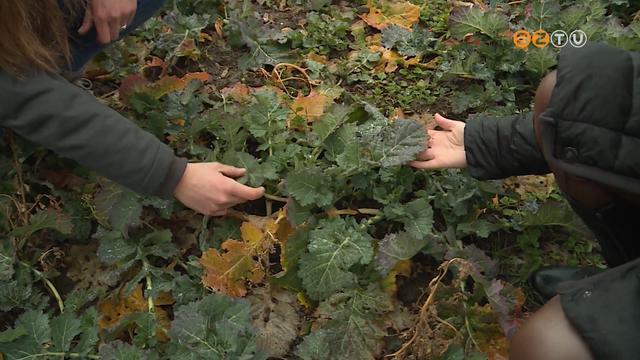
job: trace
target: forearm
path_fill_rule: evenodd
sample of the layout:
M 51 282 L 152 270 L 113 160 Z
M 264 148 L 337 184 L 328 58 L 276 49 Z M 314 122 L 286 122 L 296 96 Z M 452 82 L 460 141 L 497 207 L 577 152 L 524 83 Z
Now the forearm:
M 467 166 L 470 175 L 477 179 L 483 180 L 504 178 L 510 176 L 536 174 L 545 174 L 550 172 L 544 157 L 536 144 L 532 118 L 530 113 L 497 118 L 496 117 L 480 116 L 468 121 L 465 128 L 464 140 Z
M 175 156 L 172 150 L 152 135 L 144 131 L 113 110 L 99 103 L 93 96 L 55 76 L 43 75 L 23 80 L 14 79 L 5 74 L 0 74 L 0 89 L 4 95 L 4 99 L 0 100 L 1 125 L 12 129 L 22 136 L 53 150 L 61 156 L 70 158 L 140 193 L 170 197 L 183 174 L 187 162 Z

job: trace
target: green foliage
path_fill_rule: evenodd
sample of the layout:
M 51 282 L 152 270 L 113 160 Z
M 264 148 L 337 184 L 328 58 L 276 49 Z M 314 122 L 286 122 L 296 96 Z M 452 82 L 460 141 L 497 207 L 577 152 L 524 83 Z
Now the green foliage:
M 200 300 L 180 307 L 176 310 L 175 318 L 172 323 L 170 333 L 175 341 L 173 347 L 171 356 L 175 358 L 184 358 L 185 355 L 195 359 L 264 359 L 265 357 L 259 354 L 256 349 L 254 336 L 250 318 L 250 307 L 246 301 L 234 301 L 225 296 L 209 295 Z
M 0 181 L 0 309 L 5 330 L 0 333 L 0 349 L 5 359 L 35 358 L 172 359 L 263 359 L 267 356 L 308 359 L 377 359 L 397 349 L 402 320 L 413 325 L 423 290 L 442 261 L 456 257 L 466 262 L 455 273 L 469 273 L 472 279 L 446 281 L 434 304 L 440 317 L 455 327 L 457 336 L 444 331 L 430 333 L 429 343 L 449 345 L 438 356 L 443 359 L 485 359 L 468 345 L 513 329 L 518 293 L 494 277 L 511 278 L 519 286 L 529 270 L 546 263 L 601 264 L 589 241 L 584 241 L 570 210 L 555 190 L 517 192 L 499 182 L 478 182 L 458 170 L 416 171 L 405 165 L 426 147 L 425 114 L 437 111 L 462 120 L 474 112 L 501 115 L 528 112 L 538 80 L 557 65 L 557 49 L 515 49 L 508 32 L 517 28 L 584 29 L 592 41 L 605 41 L 626 49 L 640 49 L 640 29 L 625 2 L 583 1 L 497 2 L 484 6 L 461 7 L 455 2 L 410 0 L 419 7 L 420 20 L 406 28 L 392 24 L 379 31 L 361 21 L 369 2 L 202 0 L 174 1 L 135 34 L 102 53 L 88 72 L 96 95 L 192 161 L 217 161 L 248 169 L 239 182 L 265 188 L 269 198 L 237 206 L 232 217 L 210 218 L 193 213 L 174 202 L 142 197 L 56 157 L 29 144 L 0 145 Z M 264 279 L 245 283 L 248 301 L 210 292 L 201 283 L 206 274 L 198 258 L 209 248 L 227 254 L 222 244 L 231 239 L 244 242 L 247 222 L 261 228 L 255 251 L 244 257 L 264 273 Z M 320 114 L 305 119 L 294 100 L 310 97 Z M 179 83 L 187 75 L 204 70 L 212 79 Z M 119 307 L 104 311 L 104 302 L 116 298 Z M 48 168 L 62 169 L 59 177 L 45 173 Z M 371 2 L 386 12 L 385 0 Z M 418 284 L 418 295 L 406 284 Z
M 368 264 L 373 258 L 373 249 L 370 236 L 353 220 L 332 219 L 321 221 L 316 229 L 311 231 L 308 246 L 308 253 L 303 255 L 300 260 L 300 268 L 299 275 L 302 280 L 306 291 L 313 299 L 318 300 L 324 299 L 338 291 L 352 288 L 356 283 L 356 275 L 348 270 L 355 264 Z

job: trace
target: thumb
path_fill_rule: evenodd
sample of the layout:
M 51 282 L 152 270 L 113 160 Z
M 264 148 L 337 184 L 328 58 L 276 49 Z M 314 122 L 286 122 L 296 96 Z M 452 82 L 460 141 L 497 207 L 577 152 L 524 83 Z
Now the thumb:
M 233 166 L 222 164 L 220 164 L 220 166 L 219 171 L 224 175 L 233 178 L 241 177 L 242 176 L 246 173 L 246 169 L 242 168 L 238 168 Z
M 445 130 L 450 130 L 454 128 L 459 121 L 448 119 L 438 113 L 435 115 L 435 119 L 438 125 Z
M 93 24 L 93 16 L 91 11 L 88 7 L 87 9 L 81 26 L 78 30 L 79 35 L 86 35 L 89 31 L 91 28 Z

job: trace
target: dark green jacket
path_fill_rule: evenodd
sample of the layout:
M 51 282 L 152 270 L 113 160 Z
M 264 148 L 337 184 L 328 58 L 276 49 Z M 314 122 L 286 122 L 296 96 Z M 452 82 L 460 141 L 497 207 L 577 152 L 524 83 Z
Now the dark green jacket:
M 593 43 L 581 48 L 572 48 L 569 44 L 561 51 L 557 71 L 557 79 L 548 108 L 540 117 L 544 147 L 542 153 L 536 145 L 531 113 L 501 118 L 482 117 L 468 121 L 465 130 L 465 147 L 469 171 L 472 176 L 479 179 L 493 179 L 525 174 L 539 174 L 549 172 L 547 162 L 569 173 L 633 193 L 640 194 L 640 53 L 625 51 L 605 44 Z
M 70 158 L 139 193 L 170 198 L 186 167 L 186 160 L 175 156 L 172 150 L 152 135 L 144 131 L 112 109 L 99 103 L 93 96 L 82 89 L 71 84 L 61 77 L 56 75 L 43 74 L 20 80 L 0 71 L 0 126 L 9 128 L 25 138 L 49 148 L 64 157 Z

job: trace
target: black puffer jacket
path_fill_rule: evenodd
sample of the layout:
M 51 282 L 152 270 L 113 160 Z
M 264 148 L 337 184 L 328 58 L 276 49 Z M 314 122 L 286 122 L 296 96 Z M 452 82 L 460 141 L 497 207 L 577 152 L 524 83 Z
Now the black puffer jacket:
M 640 53 L 629 52 L 608 45 L 593 43 L 581 48 L 567 47 L 561 51 L 557 73 L 557 80 L 548 109 L 540 116 L 544 147 L 542 155 L 536 144 L 531 114 L 522 114 L 501 118 L 481 117 L 468 121 L 465 131 L 465 144 L 468 167 L 471 176 L 480 179 L 493 179 L 516 175 L 549 173 L 548 163 L 566 172 L 640 195 Z

